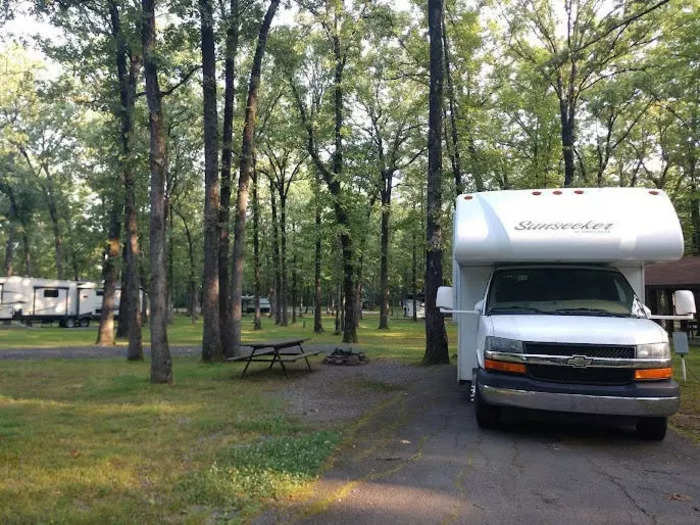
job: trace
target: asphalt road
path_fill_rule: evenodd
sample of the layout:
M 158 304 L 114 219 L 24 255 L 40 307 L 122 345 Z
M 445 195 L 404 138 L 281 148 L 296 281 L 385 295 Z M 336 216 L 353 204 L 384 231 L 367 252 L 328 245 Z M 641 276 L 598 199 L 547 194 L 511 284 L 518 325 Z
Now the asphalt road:
M 271 511 L 259 517 L 258 523 L 292 522 L 321 524 L 336 523 L 358 524 L 377 523 L 458 523 L 529 524 L 540 523 L 593 524 L 700 523 L 700 448 L 671 431 L 663 442 L 645 442 L 637 438 L 632 428 L 616 425 L 614 421 L 563 420 L 559 417 L 524 418 L 512 415 L 502 429 L 485 431 L 477 427 L 471 405 L 466 402 L 463 388 L 456 385 L 453 366 L 426 368 L 404 392 L 394 392 L 366 421 L 359 423 L 358 438 L 341 451 L 333 467 L 326 472 L 309 499 L 293 506 Z

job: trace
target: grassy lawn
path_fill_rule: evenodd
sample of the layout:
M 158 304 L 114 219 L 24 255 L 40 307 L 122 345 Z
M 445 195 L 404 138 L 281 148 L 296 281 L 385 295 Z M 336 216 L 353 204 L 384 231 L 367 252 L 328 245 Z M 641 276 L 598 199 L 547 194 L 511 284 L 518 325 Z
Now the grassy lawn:
M 690 352 L 686 358 L 687 378 L 686 382 L 682 382 L 681 367 L 681 361 L 678 356 L 674 356 L 673 362 L 674 372 L 674 376 L 681 386 L 681 407 L 679 413 L 672 417 L 671 421 L 674 427 L 700 443 L 700 347 L 690 347 Z
M 155 386 L 148 384 L 148 363 L 129 363 L 122 359 L 40 360 L 0 360 L 0 523 L 159 523 L 165 521 L 180 523 L 204 523 L 213 520 L 242 522 L 269 501 L 300 493 L 314 479 L 348 428 L 313 428 L 285 414 L 285 406 L 272 400 L 272 393 L 283 386 L 281 375 L 263 374 L 239 381 L 240 364 L 203 365 L 195 358 L 175 357 L 174 362 L 175 385 Z M 394 322 L 390 331 L 377 332 L 375 315 L 362 322 L 359 339 L 370 355 L 394 357 L 418 363 L 424 350 L 423 323 Z M 2 347 L 49 347 L 93 344 L 94 331 L 40 328 L 0 330 Z M 245 339 L 267 339 L 297 336 L 312 337 L 309 319 L 290 328 L 277 328 L 268 320 L 262 332 L 245 331 Z M 180 318 L 171 326 L 171 344 L 197 345 L 202 327 Z M 332 334 L 332 319 L 326 319 L 326 335 L 313 337 L 313 342 L 339 342 Z M 454 341 L 454 326 L 449 331 Z
M 289 416 L 275 394 L 284 384 L 280 374 L 255 375 L 243 381 L 236 378 L 241 364 L 204 365 L 196 358 L 176 357 L 174 361 L 175 385 L 154 387 L 147 382 L 149 363 L 129 363 L 122 359 L 0 361 L 0 523 L 198 523 L 244 521 L 271 501 L 299 495 L 315 479 L 340 441 L 353 435 L 350 427 L 315 427 Z M 389 331 L 376 331 L 377 316 L 368 315 L 360 326 L 360 344 L 373 357 L 392 357 L 417 364 L 424 350 L 423 324 L 394 320 Z M 40 328 L 30 330 L 0 329 L 1 347 L 46 347 L 91 345 L 95 331 Z M 694 437 L 700 436 L 700 348 L 694 347 L 688 360 L 689 380 L 683 386 L 682 412 L 673 418 L 673 426 Z M 320 343 L 338 343 L 339 337 L 332 335 L 332 318 L 325 319 L 326 334 L 312 335 L 310 318 L 286 329 L 276 327 L 267 319 L 262 332 L 244 331 L 245 340 L 304 336 Z M 172 345 L 198 345 L 202 326 L 181 317 L 171 326 L 170 339 Z M 454 354 L 455 326 L 448 322 L 449 340 Z M 676 376 L 680 377 L 679 361 L 675 358 Z
M 387 357 L 416 361 L 421 359 L 424 348 L 424 326 L 422 322 L 414 323 L 409 320 L 390 320 L 390 331 L 377 331 L 378 319 L 377 313 L 369 313 L 360 323 L 359 344 L 371 354 L 375 353 Z M 69 329 L 55 327 L 15 328 L 7 329 L 0 326 L 0 349 L 74 347 L 94 345 L 97 327 Z M 253 331 L 252 326 L 252 318 L 248 316 L 243 319 L 242 340 L 247 341 L 279 339 L 302 337 L 310 339 L 309 343 L 323 343 L 334 344 L 340 342 L 340 337 L 333 334 L 334 322 L 332 317 L 323 317 L 324 334 L 313 334 L 313 317 L 307 316 L 299 320 L 296 324 L 285 327 L 275 326 L 272 319 L 263 318 L 263 331 Z M 201 344 L 202 324 L 201 320 L 193 324 L 189 318 L 178 315 L 170 326 L 168 336 L 170 345 L 197 346 Z M 456 353 L 456 325 L 449 320 L 447 324 L 451 355 Z M 150 337 L 148 327 L 144 327 L 143 334 L 144 342 L 148 342 Z M 126 345 L 126 340 L 118 340 L 116 345 Z

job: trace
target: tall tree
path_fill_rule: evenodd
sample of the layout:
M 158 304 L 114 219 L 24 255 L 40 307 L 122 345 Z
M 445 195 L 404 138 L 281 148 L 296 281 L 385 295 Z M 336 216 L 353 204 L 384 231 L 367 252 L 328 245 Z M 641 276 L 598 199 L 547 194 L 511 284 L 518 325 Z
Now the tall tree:
M 144 72 L 149 113 L 150 135 L 151 210 L 150 223 L 150 258 L 151 268 L 150 293 L 151 317 L 150 321 L 151 345 L 151 383 L 171 383 L 173 379 L 172 362 L 168 346 L 167 329 L 168 314 L 166 301 L 167 297 L 166 239 L 165 232 L 166 214 L 165 183 L 167 176 L 166 132 L 158 76 L 158 60 L 156 51 L 155 0 L 142 0 L 142 37 Z
M 436 306 L 437 288 L 443 284 L 442 260 L 443 250 L 443 243 L 441 221 L 442 193 L 442 136 L 444 57 L 442 33 L 443 7 L 443 0 L 428 0 L 428 19 L 430 43 L 430 82 L 428 148 L 428 172 L 427 181 L 426 232 L 425 307 L 426 349 L 423 361 L 427 364 L 449 363 L 449 357 L 446 332 L 443 315 Z
M 314 333 L 323 333 L 322 316 L 322 295 L 321 276 L 322 254 L 321 248 L 322 240 L 322 235 L 320 183 L 318 170 L 314 170 L 314 223 L 315 227 L 314 234 Z
M 235 83 L 236 74 L 235 66 L 239 37 L 239 0 L 231 0 L 227 24 L 225 48 L 224 83 L 224 106 L 221 163 L 221 190 L 219 220 L 219 292 L 220 326 L 222 342 L 234 338 L 233 325 L 230 320 L 233 316 L 229 269 L 230 229 L 230 207 L 233 148 L 233 129 L 235 94 L 236 90 Z M 228 352 L 228 346 L 222 345 L 224 351 Z
M 219 247 L 220 241 L 218 223 L 219 219 L 218 124 L 216 93 L 216 66 L 213 12 L 210 0 L 199 0 L 201 24 L 201 45 L 203 80 L 203 107 L 205 178 L 204 225 L 204 252 L 202 313 L 203 319 L 202 360 L 206 362 L 223 360 L 220 327 L 219 278 Z
M 248 189 L 255 147 L 255 132 L 258 95 L 261 79 L 262 62 L 264 57 L 267 39 L 271 24 L 281 0 L 271 0 L 262 22 L 259 32 L 250 76 L 242 141 L 239 173 L 239 177 L 232 257 L 233 270 L 231 283 L 232 295 L 232 310 L 233 338 L 227 342 L 229 346 L 228 353 L 235 354 L 240 353 L 241 334 L 243 269 L 244 255 L 246 218 L 248 196 Z
M 567 0 L 564 4 L 564 15 L 562 21 L 550 0 L 519 0 L 510 16 L 510 30 L 515 54 L 535 67 L 548 82 L 558 98 L 565 187 L 573 184 L 575 175 L 576 131 L 579 111 L 584 94 L 603 79 L 635 69 L 619 63 L 621 58 L 627 58 L 654 40 L 653 34 L 659 29 L 648 14 L 668 3 L 668 0 L 635 2 L 622 2 L 609 5 L 600 3 L 595 0 Z M 534 36 L 542 45 L 536 49 L 531 43 Z M 563 26 L 563 35 L 558 31 Z
M 141 321 L 139 312 L 140 300 L 140 280 L 138 270 L 139 245 L 135 189 L 136 183 L 131 148 L 131 141 L 136 84 L 140 66 L 140 58 L 138 53 L 132 51 L 122 30 L 120 13 L 116 1 L 110 0 L 109 7 L 112 35 L 115 48 L 115 59 L 119 90 L 120 103 L 115 111 L 120 123 L 121 155 L 122 176 L 124 187 L 124 210 L 126 235 L 125 250 L 125 261 L 126 287 L 122 289 L 122 299 L 125 303 L 125 311 L 120 322 L 127 323 L 129 341 L 127 353 L 127 360 L 143 360 Z M 103 291 L 103 303 L 106 298 Z

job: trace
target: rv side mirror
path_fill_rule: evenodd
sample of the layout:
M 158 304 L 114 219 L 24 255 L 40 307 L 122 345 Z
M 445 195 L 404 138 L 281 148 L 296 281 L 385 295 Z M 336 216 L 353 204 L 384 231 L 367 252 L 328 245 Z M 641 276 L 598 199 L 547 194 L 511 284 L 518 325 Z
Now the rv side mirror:
M 475 311 L 481 313 L 479 314 L 483 314 L 485 301 L 482 299 L 475 303 L 474 308 Z
M 684 316 L 696 314 L 696 308 L 694 296 L 692 292 L 688 290 L 679 290 L 673 293 L 673 306 L 675 315 Z
M 442 310 L 453 310 L 453 291 L 452 287 L 442 286 L 438 288 L 436 299 L 436 307 Z

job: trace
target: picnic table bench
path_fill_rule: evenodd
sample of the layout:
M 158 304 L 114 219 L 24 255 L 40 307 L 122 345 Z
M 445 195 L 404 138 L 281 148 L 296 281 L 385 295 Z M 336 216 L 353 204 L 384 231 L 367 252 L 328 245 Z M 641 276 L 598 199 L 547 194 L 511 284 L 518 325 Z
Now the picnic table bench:
M 259 342 L 247 343 L 243 345 L 252 348 L 250 353 L 239 356 L 228 358 L 227 361 L 246 361 L 246 364 L 241 374 L 241 379 L 245 376 L 251 362 L 270 362 L 268 369 L 272 367 L 275 363 L 279 363 L 286 377 L 288 377 L 285 362 L 293 362 L 301 359 L 305 359 L 309 372 L 311 368 L 308 357 L 318 355 L 321 351 L 317 351 L 305 352 L 302 345 L 308 339 L 292 339 L 288 340 L 269 342 Z

